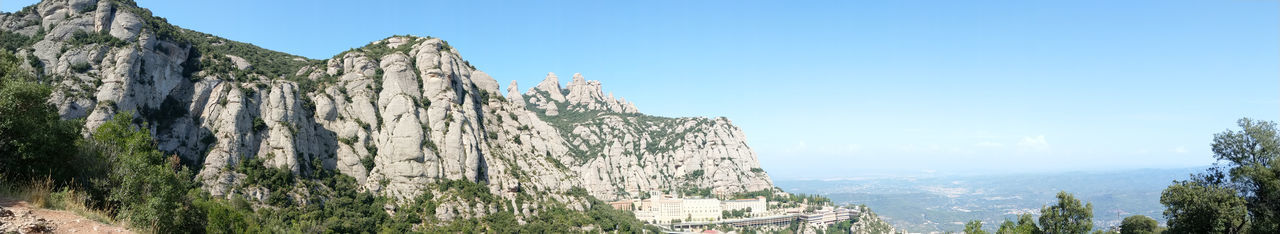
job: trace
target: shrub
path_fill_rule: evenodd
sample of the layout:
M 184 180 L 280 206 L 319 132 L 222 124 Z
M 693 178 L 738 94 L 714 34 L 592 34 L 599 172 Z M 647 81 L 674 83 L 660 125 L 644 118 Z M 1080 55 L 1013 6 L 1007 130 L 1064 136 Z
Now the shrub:
M 34 37 L 30 37 L 11 31 L 5 30 L 0 32 L 0 48 L 10 52 L 16 51 L 17 49 L 31 46 L 41 38 Z
M 356 141 L 357 140 L 355 136 L 351 136 L 353 137 L 345 138 L 339 138 L 338 141 L 343 144 L 350 146 L 354 146 L 354 144 Z
M 112 155 L 103 158 L 112 159 L 112 170 L 109 177 L 110 195 L 108 200 L 122 205 L 118 215 L 128 221 L 133 226 L 140 229 L 163 233 L 177 232 L 204 225 L 197 219 L 177 219 L 173 217 L 203 217 L 202 211 L 195 209 L 192 205 L 187 191 L 197 188 L 187 179 L 192 176 L 189 170 L 176 170 L 176 156 L 167 157 L 156 149 L 151 136 L 147 131 L 132 126 L 132 113 L 122 112 L 96 130 L 92 140 L 97 144 L 110 149 L 105 151 Z
M 373 167 L 375 166 L 374 157 L 372 156 L 368 156 L 361 158 L 360 162 L 364 167 L 367 170 L 372 171 Z
M 88 6 L 80 10 L 81 13 L 92 12 L 96 10 L 97 8 L 97 4 L 89 4 Z
M 704 170 L 700 169 L 699 169 L 691 172 L 690 174 L 686 175 L 686 179 L 691 180 L 695 180 L 703 177 L 705 172 Z
M 78 31 L 73 34 L 71 39 L 67 41 L 69 45 L 76 46 L 95 44 L 101 44 L 112 47 L 121 47 L 127 45 L 129 43 L 104 32 L 94 32 L 92 33 L 84 31 Z
M 23 181 L 48 177 L 55 181 L 68 181 L 77 176 L 79 167 L 67 163 L 77 157 L 75 143 L 80 137 L 81 122 L 72 120 L 62 120 L 53 106 L 46 102 L 52 90 L 46 85 L 30 81 L 32 77 L 18 67 L 21 61 L 6 51 L 0 51 L 0 150 L 0 170 L 0 177 L 17 181 Z
M 422 144 L 427 148 L 431 150 L 434 152 L 438 153 L 438 146 L 432 141 L 430 139 L 424 138 Z
M 264 121 L 259 117 L 255 117 L 253 120 L 253 130 L 256 132 L 260 132 L 267 129 L 267 127 Z

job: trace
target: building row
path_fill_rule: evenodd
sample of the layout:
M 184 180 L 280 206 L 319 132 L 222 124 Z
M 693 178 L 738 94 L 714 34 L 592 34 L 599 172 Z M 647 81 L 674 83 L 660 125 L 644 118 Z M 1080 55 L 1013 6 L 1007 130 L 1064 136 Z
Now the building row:
M 857 209 L 852 209 L 833 207 L 826 207 L 807 213 L 792 213 L 763 217 L 703 222 L 687 222 L 671 224 L 671 227 L 676 230 L 696 230 L 708 228 L 717 225 L 725 225 L 739 227 L 785 226 L 793 223 L 797 223 L 816 226 L 823 225 L 830 225 L 839 222 L 849 220 L 854 220 L 860 213 Z
M 858 216 L 859 212 L 855 210 L 843 208 L 824 207 L 811 213 L 802 214 L 800 217 L 803 221 L 812 225 L 828 225 L 847 220 L 851 220 Z
M 632 211 L 637 219 L 656 224 L 669 224 L 673 222 L 707 222 L 721 220 L 723 211 L 748 210 L 751 217 L 763 214 L 767 211 L 767 201 L 763 196 L 752 199 L 742 199 L 722 201 L 717 199 L 703 198 L 679 198 L 669 195 L 655 195 L 647 199 L 640 200 L 636 199 L 617 201 L 609 203 L 616 209 Z

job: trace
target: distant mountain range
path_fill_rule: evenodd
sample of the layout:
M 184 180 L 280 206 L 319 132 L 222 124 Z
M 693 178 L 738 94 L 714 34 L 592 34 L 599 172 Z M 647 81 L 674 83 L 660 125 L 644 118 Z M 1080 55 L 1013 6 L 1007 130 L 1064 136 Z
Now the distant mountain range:
M 913 232 L 946 231 L 962 231 L 967 220 L 982 220 L 987 228 L 994 229 L 1006 218 L 1011 218 L 1021 213 L 1038 213 L 1041 206 L 1052 202 L 1057 191 L 1068 191 L 1083 201 L 1094 203 L 1094 225 L 1101 228 L 1118 225 L 1123 217 L 1136 214 L 1149 216 L 1164 224 L 1163 207 L 1159 202 L 1160 193 L 1174 180 L 1186 179 L 1190 174 L 1203 172 L 1207 167 L 1102 171 L 972 176 L 932 176 L 823 180 L 780 180 L 775 183 L 784 190 L 799 193 L 821 194 L 830 197 L 835 203 L 865 204 L 873 209 L 895 227 Z

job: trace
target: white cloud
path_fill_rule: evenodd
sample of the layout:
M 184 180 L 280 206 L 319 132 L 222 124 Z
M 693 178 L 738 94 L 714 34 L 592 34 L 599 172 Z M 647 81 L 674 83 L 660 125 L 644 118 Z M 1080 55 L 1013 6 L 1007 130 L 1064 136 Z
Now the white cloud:
M 1027 151 L 1047 151 L 1050 147 L 1044 135 L 1041 135 L 1033 137 L 1023 137 L 1017 144 L 1020 150 Z
M 1172 148 L 1172 152 L 1180 154 L 1184 154 L 1188 152 L 1188 150 L 1183 146 L 1179 146 L 1173 149 Z

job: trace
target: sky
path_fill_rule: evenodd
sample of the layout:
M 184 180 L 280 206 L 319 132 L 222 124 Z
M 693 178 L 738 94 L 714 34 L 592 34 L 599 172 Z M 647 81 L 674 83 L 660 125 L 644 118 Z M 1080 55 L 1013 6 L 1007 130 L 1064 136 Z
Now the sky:
M 1243 117 L 1275 121 L 1280 117 L 1280 0 L 1035 1 L 375 1 L 263 1 L 257 0 L 179 1 L 137 0 L 138 4 L 179 26 L 318 60 L 396 34 L 440 37 L 448 41 L 472 64 L 506 85 L 515 79 L 525 91 L 553 71 L 566 82 L 573 72 L 603 83 L 605 91 L 634 102 L 643 113 L 662 116 L 726 116 L 744 131 L 761 164 L 776 179 L 846 178 L 889 175 L 975 174 L 1194 167 L 1214 163 L 1210 145 L 1213 134 L 1236 128 L 1236 120 Z M 0 10 L 12 12 L 35 1 L 3 0 Z

